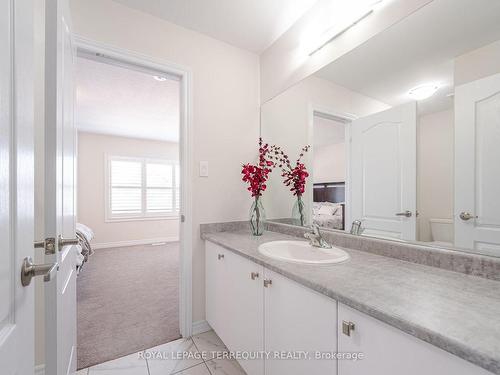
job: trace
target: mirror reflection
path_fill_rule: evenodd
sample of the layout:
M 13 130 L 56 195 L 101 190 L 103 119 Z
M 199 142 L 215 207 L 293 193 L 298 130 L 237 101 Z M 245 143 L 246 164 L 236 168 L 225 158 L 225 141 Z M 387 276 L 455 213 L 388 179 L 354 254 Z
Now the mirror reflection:
M 497 1 L 454 1 L 436 0 L 290 88 L 262 106 L 262 136 L 267 143 L 280 145 L 294 160 L 305 145 L 312 145 L 303 160 L 309 174 L 303 198 L 305 209 L 305 225 L 316 224 L 326 229 L 347 231 L 355 234 L 401 241 L 418 241 L 437 246 L 454 247 L 493 256 L 500 256 L 500 156 L 500 5 Z M 279 173 L 274 173 L 270 179 L 264 202 L 269 219 L 298 225 L 297 219 L 291 211 L 297 200 L 283 184 Z

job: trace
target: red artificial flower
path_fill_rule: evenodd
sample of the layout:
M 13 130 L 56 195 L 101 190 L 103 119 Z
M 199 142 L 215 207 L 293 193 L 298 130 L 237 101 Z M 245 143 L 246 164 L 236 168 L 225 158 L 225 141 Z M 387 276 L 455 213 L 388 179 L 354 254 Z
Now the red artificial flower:
M 266 190 L 267 185 L 265 184 L 274 165 L 272 161 L 267 158 L 270 151 L 268 144 L 263 144 L 262 138 L 259 138 L 259 160 L 258 165 L 244 164 L 242 168 L 243 181 L 249 184 L 247 190 L 251 192 L 252 197 L 258 197 L 262 196 L 262 192 Z

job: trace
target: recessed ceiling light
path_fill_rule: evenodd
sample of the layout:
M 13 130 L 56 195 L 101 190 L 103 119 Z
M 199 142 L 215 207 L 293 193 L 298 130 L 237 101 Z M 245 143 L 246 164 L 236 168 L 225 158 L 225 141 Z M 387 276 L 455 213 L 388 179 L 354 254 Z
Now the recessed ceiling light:
M 154 74 L 153 78 L 158 81 L 161 82 L 163 82 L 167 80 L 167 78 L 163 76 L 155 75 Z
M 415 100 L 423 100 L 428 98 L 435 94 L 439 88 L 439 86 L 435 84 L 425 84 L 427 85 L 422 85 L 414 88 L 409 91 L 408 95 Z

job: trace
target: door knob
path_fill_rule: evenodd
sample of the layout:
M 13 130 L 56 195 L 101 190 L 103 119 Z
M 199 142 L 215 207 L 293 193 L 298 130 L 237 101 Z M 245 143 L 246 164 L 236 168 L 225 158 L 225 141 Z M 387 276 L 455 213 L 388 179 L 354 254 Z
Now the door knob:
M 72 245 L 78 245 L 79 243 L 79 242 L 78 238 L 76 238 L 68 239 L 64 238 L 60 235 L 58 240 L 59 250 L 63 249 L 62 248 L 62 247 Z
M 412 212 L 408 210 L 405 210 L 407 211 L 397 213 L 394 215 L 399 216 L 404 216 L 408 218 L 412 216 Z
M 259 273 L 257 272 L 251 272 L 251 279 L 254 280 L 259 277 Z
M 44 276 L 44 281 L 47 282 L 51 280 L 55 275 L 58 269 L 58 263 L 50 263 L 38 265 L 34 264 L 31 257 L 26 257 L 23 262 L 21 273 L 21 281 L 23 286 L 29 286 L 32 278 L 38 276 Z
M 220 260 L 224 259 L 224 254 L 218 254 L 218 260 Z
M 467 212 L 461 212 L 459 216 L 463 221 L 467 221 L 471 219 L 475 219 L 479 217 Z

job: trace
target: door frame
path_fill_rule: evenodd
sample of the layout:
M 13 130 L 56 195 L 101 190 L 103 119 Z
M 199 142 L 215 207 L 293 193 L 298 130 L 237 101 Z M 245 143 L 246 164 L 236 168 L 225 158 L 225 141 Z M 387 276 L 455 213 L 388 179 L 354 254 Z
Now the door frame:
M 73 35 L 78 50 L 94 54 L 101 54 L 115 61 L 144 68 L 148 70 L 153 70 L 166 75 L 175 75 L 180 77 L 181 88 L 180 113 L 180 150 L 179 154 L 181 171 L 181 209 L 179 230 L 180 238 L 180 282 L 179 305 L 179 316 L 180 332 L 183 337 L 188 337 L 192 335 L 193 324 L 192 319 L 192 236 L 193 232 L 192 223 L 192 189 L 191 184 L 193 152 L 192 101 L 192 71 L 188 68 L 169 61 L 159 60 L 150 56 L 99 42 L 77 35 Z
M 331 108 L 311 103 L 308 104 L 308 144 L 313 146 L 314 140 L 314 117 L 318 114 L 324 115 L 326 117 L 335 120 L 345 122 L 345 161 L 346 159 L 345 168 L 345 194 L 346 208 L 344 214 L 344 221 L 345 225 L 344 232 L 348 232 L 350 230 L 351 222 L 351 207 L 350 200 L 351 174 L 350 170 L 351 150 L 351 134 L 352 122 L 360 117 L 351 113 L 337 111 Z M 311 202 L 313 201 L 312 190 L 310 190 L 308 198 Z M 312 170 L 312 176 L 314 179 L 314 171 Z M 314 147 L 311 148 L 314 154 Z

